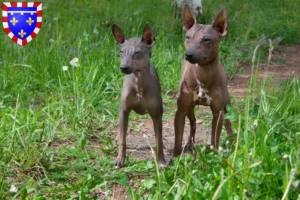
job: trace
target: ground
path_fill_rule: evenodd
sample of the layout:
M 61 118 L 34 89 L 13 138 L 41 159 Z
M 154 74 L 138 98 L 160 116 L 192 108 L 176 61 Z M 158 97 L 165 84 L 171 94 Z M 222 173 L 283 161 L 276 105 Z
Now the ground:
M 280 45 L 273 51 L 270 64 L 268 68 L 266 62 L 264 62 L 259 64 L 259 70 L 258 79 L 262 81 L 264 77 L 267 77 L 279 84 L 280 82 L 289 78 L 295 77 L 299 77 L 300 73 L 300 45 L 296 45 L 288 46 Z M 240 97 L 244 96 L 248 86 L 250 82 L 251 74 L 251 67 L 249 63 L 244 63 L 240 65 L 240 71 L 244 71 L 243 73 L 239 73 L 234 76 L 229 82 L 229 91 L 231 96 Z
M 264 77 L 268 77 L 268 81 L 272 81 L 272 83 L 278 83 L 289 78 L 300 76 L 300 45 L 287 46 L 279 45 L 273 52 L 271 61 L 268 68 L 266 61 L 259 64 L 258 82 L 260 83 Z M 127 141 L 127 154 L 138 159 L 154 159 L 151 153 L 149 144 L 155 149 L 155 141 L 152 121 L 149 119 L 140 119 L 133 121 L 129 129 L 126 141 Z M 229 81 L 228 88 L 232 98 L 243 98 L 250 82 L 251 74 L 251 64 L 247 63 L 241 63 L 239 72 Z M 205 143 L 210 143 L 210 122 L 206 119 L 209 114 L 209 108 L 201 106 L 196 108 L 194 112 L 206 113 L 201 115 L 203 119 L 197 119 L 196 144 Z M 169 161 L 172 155 L 174 142 L 174 134 L 173 119 L 171 118 L 163 121 L 163 132 L 164 152 L 166 160 Z M 186 122 L 184 132 L 183 146 L 189 134 L 189 123 L 187 119 Z M 118 129 L 116 126 L 113 131 L 115 136 L 118 130 Z M 139 127 L 138 130 L 133 130 L 132 126 Z M 143 137 L 146 134 L 147 138 Z

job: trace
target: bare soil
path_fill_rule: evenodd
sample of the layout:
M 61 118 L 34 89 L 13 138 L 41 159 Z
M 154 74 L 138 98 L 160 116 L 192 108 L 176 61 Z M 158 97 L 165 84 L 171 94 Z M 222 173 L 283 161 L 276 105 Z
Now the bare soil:
M 258 82 L 262 81 L 264 78 L 268 78 L 268 81 L 277 84 L 285 80 L 296 77 L 300 77 L 300 45 L 296 45 L 288 46 L 279 45 L 272 53 L 271 61 L 268 66 L 266 62 L 259 63 L 258 68 L 259 71 L 258 76 Z M 240 71 L 244 71 L 239 73 L 234 76 L 229 82 L 228 86 L 229 90 L 231 96 L 240 97 L 244 97 L 251 79 L 251 64 L 247 63 L 240 63 Z

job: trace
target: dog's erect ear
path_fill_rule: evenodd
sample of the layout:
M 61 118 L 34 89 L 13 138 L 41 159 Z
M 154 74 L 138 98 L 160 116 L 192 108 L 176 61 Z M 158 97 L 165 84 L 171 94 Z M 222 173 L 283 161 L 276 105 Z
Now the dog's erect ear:
M 112 32 L 116 42 L 118 45 L 122 45 L 125 42 L 126 38 L 126 37 L 122 30 L 115 24 L 113 24 L 112 27 Z
M 222 35 L 220 36 L 225 36 L 227 33 L 228 23 L 226 13 L 226 11 L 224 7 L 219 13 L 214 21 L 213 26 L 214 28 L 218 30 L 218 32 Z
M 184 27 L 184 31 L 188 31 L 196 22 L 196 18 L 194 13 L 193 12 L 186 3 L 183 10 L 183 19 Z
M 142 40 L 141 38 L 142 42 L 146 43 L 150 48 L 154 43 L 155 41 L 155 37 L 151 28 L 149 24 L 146 24 L 143 30 L 142 35 Z

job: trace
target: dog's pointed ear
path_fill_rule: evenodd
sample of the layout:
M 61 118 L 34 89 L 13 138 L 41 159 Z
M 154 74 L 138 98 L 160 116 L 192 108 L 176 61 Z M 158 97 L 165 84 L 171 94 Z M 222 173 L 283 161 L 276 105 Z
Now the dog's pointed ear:
M 219 13 L 214 21 L 213 26 L 214 28 L 218 30 L 218 32 L 222 35 L 220 36 L 225 36 L 227 34 L 228 24 L 226 13 L 226 11 L 224 7 Z
M 147 23 L 144 27 L 142 34 L 142 42 L 146 43 L 148 47 L 152 47 L 152 45 L 153 45 L 155 41 L 155 37 L 151 28 L 149 24 Z
M 191 10 L 187 4 L 185 4 L 183 11 L 183 19 L 184 27 L 184 31 L 188 31 L 196 22 L 196 17 L 192 10 Z
M 112 32 L 116 42 L 118 45 L 122 45 L 125 42 L 126 38 L 126 37 L 122 30 L 115 24 L 113 24 L 112 27 Z

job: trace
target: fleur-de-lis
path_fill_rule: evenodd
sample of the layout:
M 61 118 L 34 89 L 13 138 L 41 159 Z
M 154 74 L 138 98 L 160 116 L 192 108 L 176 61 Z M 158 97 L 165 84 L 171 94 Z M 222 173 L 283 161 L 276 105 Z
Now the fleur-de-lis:
M 9 21 L 13 24 L 13 26 L 17 25 L 15 24 L 19 22 L 18 21 L 14 16 L 12 20 Z
M 21 38 L 25 37 L 23 36 L 26 35 L 26 32 L 22 31 L 24 30 L 22 28 L 21 31 L 17 34 L 21 36 Z
M 31 24 L 34 23 L 34 20 L 30 19 L 32 18 L 30 16 L 28 20 L 26 20 L 26 24 L 27 22 L 29 26 L 33 25 Z

